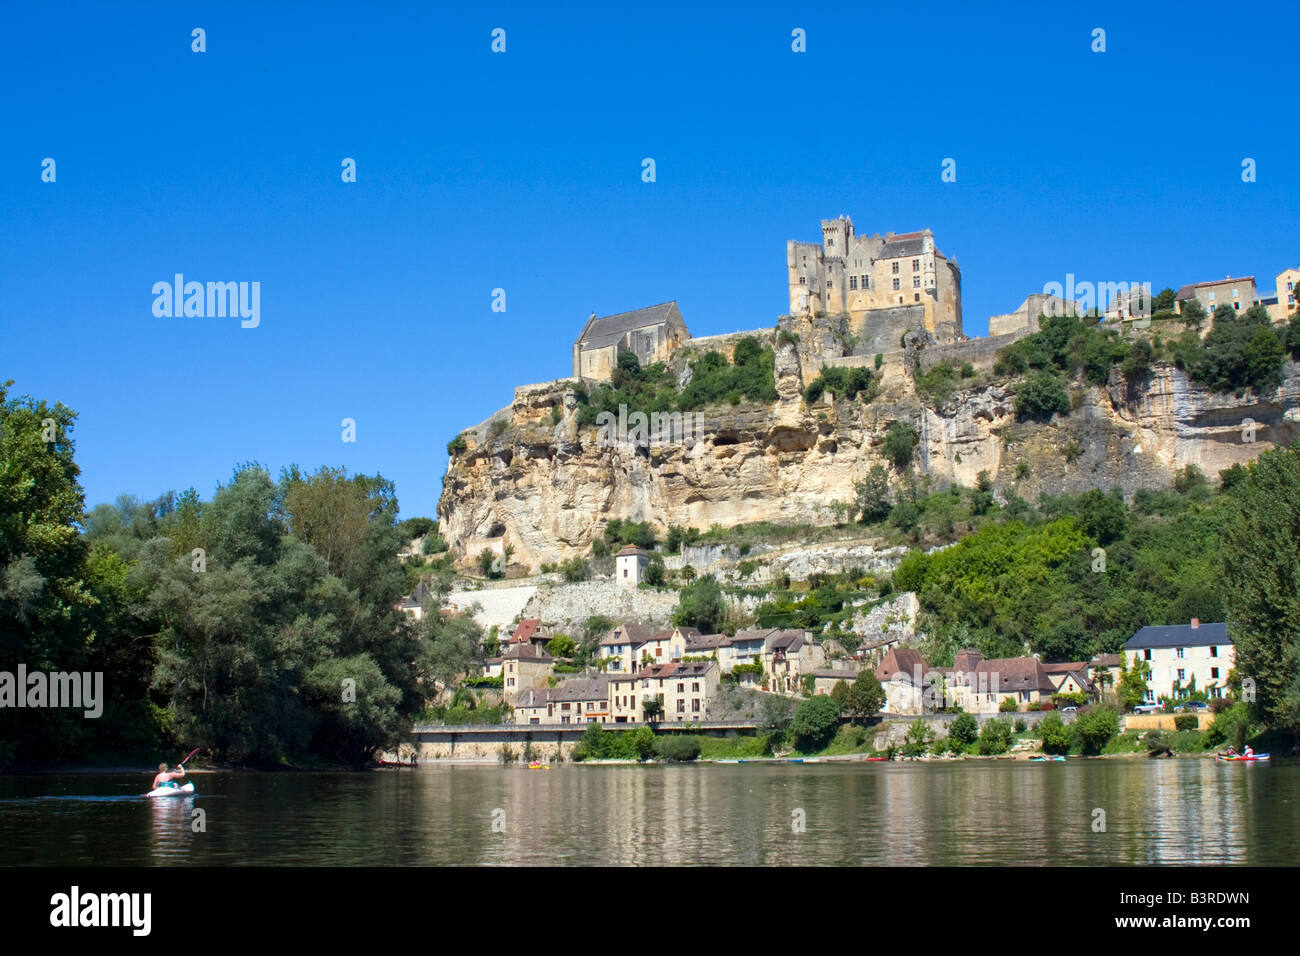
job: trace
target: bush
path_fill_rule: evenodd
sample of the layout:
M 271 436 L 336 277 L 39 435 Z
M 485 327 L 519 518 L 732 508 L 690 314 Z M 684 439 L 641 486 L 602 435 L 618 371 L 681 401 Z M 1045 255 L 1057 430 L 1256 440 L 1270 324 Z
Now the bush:
M 1167 755 L 1172 753 L 1172 745 L 1166 736 L 1160 730 L 1155 730 L 1147 733 L 1144 739 L 1147 751 L 1149 756 L 1160 756 Z
M 973 743 L 979 738 L 980 731 L 978 721 L 974 715 L 967 713 L 962 713 L 952 723 L 949 728 L 949 738 L 959 746 L 964 747 Z
M 448 455 L 452 457 L 467 450 L 467 443 L 463 437 L 459 435 L 448 443 L 447 448 Z
M 590 576 L 590 563 L 578 556 L 567 560 L 561 564 L 559 570 L 565 581 L 572 583 L 587 580 Z
M 1068 394 L 1060 381 L 1054 374 L 1042 369 L 1027 379 L 1017 392 L 1015 400 L 1015 409 L 1018 420 L 1049 421 L 1054 413 L 1066 414 L 1071 410 Z
M 915 448 L 919 440 L 918 433 L 912 425 L 901 421 L 896 421 L 890 425 L 882 445 L 882 452 L 898 471 L 904 471 L 912 462 Z
M 996 719 L 986 723 L 981 731 L 977 744 L 977 750 L 980 755 L 995 755 L 1004 753 L 1009 749 L 1013 727 L 1009 721 L 1002 719 Z
M 1018 705 L 1015 699 L 1009 696 L 1003 698 L 999 705 L 999 713 L 1005 713 L 1016 712 L 1018 709 Z
M 699 737 L 694 735 L 686 735 L 670 734 L 657 737 L 654 743 L 654 752 L 662 759 L 679 762 L 692 761 L 698 758 L 701 752 L 701 741 Z
M 918 718 L 909 726 L 902 751 L 905 756 L 915 757 L 923 755 L 927 750 L 931 741 L 932 737 L 928 724 L 924 719 Z
M 1180 714 L 1175 716 L 1174 723 L 1176 731 L 1190 731 L 1197 730 L 1199 726 L 1199 719 L 1197 715 L 1193 714 Z
M 820 750 L 828 744 L 834 735 L 839 723 L 839 708 L 833 700 L 825 695 L 820 695 L 804 701 L 798 708 L 790 724 L 789 731 L 799 749 L 805 751 Z
M 1099 754 L 1109 741 L 1119 732 L 1119 720 L 1117 712 L 1110 708 L 1102 706 L 1080 714 L 1073 725 L 1074 733 L 1080 744 L 1081 750 L 1086 754 Z
M 1070 729 L 1065 726 L 1060 715 L 1056 713 L 1051 713 L 1040 721 L 1037 728 L 1039 736 L 1042 742 L 1042 749 L 1044 753 L 1064 755 L 1070 751 L 1072 739 Z

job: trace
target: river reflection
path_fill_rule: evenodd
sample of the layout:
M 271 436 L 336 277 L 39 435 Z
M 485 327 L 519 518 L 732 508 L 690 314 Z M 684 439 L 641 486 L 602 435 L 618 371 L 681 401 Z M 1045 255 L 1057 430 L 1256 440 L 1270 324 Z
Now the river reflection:
M 1292 864 L 1300 841 L 1300 762 L 1245 766 L 1190 759 L 1155 761 L 1138 759 L 1037 764 L 1006 761 L 891 764 L 593 766 L 555 765 L 550 771 L 488 765 L 431 765 L 413 770 L 368 773 L 196 774 L 197 798 L 139 798 L 139 779 L 101 775 L 0 777 L 0 864 L 95 865 L 247 864 L 394 865 L 887 865 L 1054 864 L 1127 865 L 1204 863 Z M 196 830 L 195 808 L 205 814 Z

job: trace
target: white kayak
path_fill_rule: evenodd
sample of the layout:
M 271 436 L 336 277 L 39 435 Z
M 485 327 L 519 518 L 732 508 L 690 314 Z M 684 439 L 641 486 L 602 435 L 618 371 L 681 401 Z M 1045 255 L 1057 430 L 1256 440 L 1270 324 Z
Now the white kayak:
M 182 786 L 162 786 L 155 789 L 145 795 L 149 797 L 167 797 L 192 795 L 196 792 L 193 783 L 187 783 Z

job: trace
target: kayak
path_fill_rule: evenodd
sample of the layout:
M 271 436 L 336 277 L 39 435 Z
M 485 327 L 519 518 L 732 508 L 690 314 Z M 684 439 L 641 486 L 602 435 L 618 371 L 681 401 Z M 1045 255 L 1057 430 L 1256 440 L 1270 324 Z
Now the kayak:
M 1240 755 L 1235 755 L 1231 756 L 1220 754 L 1216 754 L 1216 759 L 1223 761 L 1242 761 L 1246 762 L 1261 761 L 1267 761 L 1271 758 L 1268 753 L 1256 754 L 1248 756 Z
M 1055 762 L 1064 761 L 1065 757 L 1057 755 L 1058 756 L 1033 756 L 1028 759 L 1032 762 Z
M 181 787 L 173 786 L 162 786 L 155 789 L 146 794 L 147 797 L 160 797 L 187 796 L 195 794 L 195 786 L 191 783 L 187 783 Z
M 527 768 L 531 770 L 544 769 L 548 770 L 550 769 L 549 765 L 545 765 L 540 763 L 530 763 Z

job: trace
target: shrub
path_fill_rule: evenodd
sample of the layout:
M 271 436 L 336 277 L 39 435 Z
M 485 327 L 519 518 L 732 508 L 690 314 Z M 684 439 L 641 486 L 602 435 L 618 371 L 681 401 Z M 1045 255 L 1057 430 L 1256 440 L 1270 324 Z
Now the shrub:
M 1102 706 L 1081 714 L 1072 726 L 1083 752 L 1087 754 L 1096 754 L 1101 752 L 1109 741 L 1119 732 L 1119 720 L 1117 712 L 1110 708 Z
M 691 735 L 670 734 L 657 737 L 654 742 L 654 752 L 664 760 L 683 762 L 697 759 L 701 752 L 701 742 L 699 736 Z
M 979 737 L 980 731 L 978 721 L 974 715 L 967 713 L 962 713 L 952 723 L 949 728 L 949 738 L 961 747 L 974 743 Z
M 1180 714 L 1175 716 L 1174 723 L 1176 731 L 1184 731 L 1197 730 L 1199 726 L 1199 719 L 1197 715 L 1193 714 Z
M 1149 756 L 1158 756 L 1167 755 L 1172 753 L 1172 746 L 1165 734 L 1158 730 L 1154 730 L 1147 733 L 1144 739 L 1147 751 Z
M 459 435 L 448 443 L 447 448 L 448 455 L 453 457 L 458 454 L 462 453 L 467 450 L 467 443 L 463 437 Z
M 1066 414 L 1071 410 L 1068 394 L 1060 381 L 1053 373 L 1041 369 L 1028 378 L 1018 390 L 1015 399 L 1015 409 L 1018 420 L 1049 421 L 1054 413 Z
M 914 757 L 923 755 L 927 750 L 932 737 L 928 724 L 924 719 L 919 718 L 910 725 L 905 738 L 905 743 L 902 749 L 903 755 Z
M 788 730 L 795 740 L 797 746 L 802 750 L 818 750 L 824 748 L 834 735 L 839 722 L 839 710 L 835 702 L 826 695 L 820 695 L 804 701 L 798 708 Z
M 910 465 L 913 459 L 914 451 L 919 439 L 916 429 L 906 422 L 896 421 L 890 425 L 882 445 L 882 454 L 901 472 Z
M 562 562 L 559 569 L 565 581 L 572 583 L 587 580 L 590 576 L 590 563 L 581 558 L 575 557 Z
M 977 744 L 978 754 L 983 755 L 995 755 L 1004 753 L 1009 749 L 1012 732 L 1012 726 L 1009 721 L 1002 719 L 996 719 L 986 723 L 980 733 Z
M 1045 753 L 1063 755 L 1069 752 L 1071 745 L 1071 732 L 1064 724 L 1060 715 L 1055 713 L 1051 713 L 1039 722 L 1037 730 L 1042 742 L 1042 749 Z
M 999 705 L 999 713 L 1005 713 L 1016 712 L 1018 709 L 1018 705 L 1015 699 L 1009 696 L 1003 698 Z

